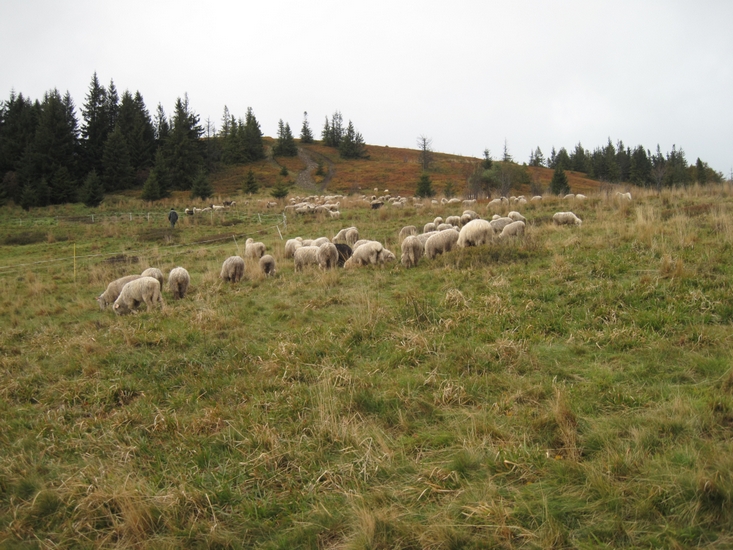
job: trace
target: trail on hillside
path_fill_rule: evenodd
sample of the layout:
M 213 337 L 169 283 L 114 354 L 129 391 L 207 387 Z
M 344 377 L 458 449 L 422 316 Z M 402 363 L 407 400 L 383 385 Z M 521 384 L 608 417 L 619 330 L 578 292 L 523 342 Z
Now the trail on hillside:
M 302 162 L 306 165 L 305 169 L 299 172 L 296 178 L 295 184 L 304 189 L 313 191 L 318 193 L 323 192 L 332 178 L 335 171 L 333 163 L 328 158 L 323 155 L 309 151 L 301 147 L 298 147 L 298 155 Z M 319 159 L 327 170 L 327 172 L 322 182 L 318 185 L 313 178 L 313 173 L 318 169 L 318 161 Z

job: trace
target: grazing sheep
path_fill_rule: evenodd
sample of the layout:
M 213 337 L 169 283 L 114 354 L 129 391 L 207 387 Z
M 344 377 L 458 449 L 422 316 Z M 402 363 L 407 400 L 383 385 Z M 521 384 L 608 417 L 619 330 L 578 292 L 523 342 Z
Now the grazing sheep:
M 584 200 L 588 197 L 586 195 L 582 194 L 576 194 L 575 199 L 578 200 Z
M 169 290 L 172 294 L 174 299 L 181 299 L 185 297 L 190 283 L 190 277 L 188 271 L 182 267 L 176 267 L 170 271 L 168 279 Z
M 358 240 L 353 244 L 352 249 L 355 250 L 360 246 L 368 242 L 371 242 L 367 239 L 361 239 L 359 240 Z
M 477 204 L 477 200 L 475 199 L 468 199 L 462 201 L 462 205 L 465 207 L 474 206 Z
M 384 248 L 381 253 L 379 259 L 380 263 L 383 264 L 390 262 L 396 261 L 396 255 L 391 251 L 385 248 Z
M 470 221 L 461 228 L 456 245 L 460 247 L 478 246 L 490 242 L 495 232 L 490 222 L 480 219 Z
M 526 224 L 527 219 L 518 212 L 514 211 L 510 211 L 507 215 L 507 217 L 512 219 L 514 221 L 521 221 L 525 223 Z
M 340 211 L 329 211 L 329 215 L 331 219 L 340 219 L 341 216 Z
M 496 233 L 500 233 L 506 225 L 510 224 L 514 221 L 512 218 L 506 217 L 501 217 L 493 220 L 489 222 L 494 229 Z
M 318 255 L 320 248 L 316 246 L 304 246 L 295 250 L 294 259 L 294 271 L 302 271 L 305 266 L 312 265 L 319 265 Z
M 424 250 L 425 244 L 430 237 L 438 233 L 437 231 L 429 231 L 431 232 L 423 233 L 417 236 Z
M 469 221 L 474 219 L 478 219 L 481 217 L 475 211 L 471 210 L 465 210 L 462 214 L 461 219 L 464 219 L 464 217 L 467 217 L 471 219 Z
M 356 227 L 348 227 L 340 230 L 337 234 L 332 240 L 333 244 L 340 243 L 344 243 L 352 247 L 359 239 L 359 233 Z
M 378 209 L 384 204 L 382 201 L 378 200 L 374 200 L 370 203 L 371 205 L 371 209 L 375 209 L 374 210 Z
M 340 243 L 335 243 L 335 245 L 339 255 L 337 263 L 338 267 L 344 267 L 345 262 L 352 256 L 352 248 L 348 244 Z
M 266 252 L 266 248 L 264 244 L 260 242 L 254 242 L 253 238 L 248 238 L 245 243 L 244 258 L 245 259 L 259 260 Z
M 424 247 L 417 236 L 409 235 L 402 241 L 401 248 L 402 253 L 401 260 L 402 265 L 406 268 L 416 267 L 424 252 Z
M 220 274 L 220 277 L 223 281 L 236 283 L 240 281 L 244 275 L 245 263 L 241 257 L 237 256 L 232 256 L 224 260 Z
M 274 276 L 276 272 L 276 262 L 272 255 L 267 254 L 262 256 L 259 260 L 259 265 L 260 269 L 265 276 Z
M 575 198 L 575 194 L 570 193 L 568 194 L 567 194 L 562 198 L 568 200 L 573 199 Z
M 149 312 L 156 303 L 163 307 L 164 305 L 162 298 L 160 285 L 157 279 L 153 277 L 140 277 L 125 284 L 120 294 L 114 303 L 113 308 L 116 314 L 120 315 L 129 313 L 144 302 Z
M 303 246 L 303 240 L 300 236 L 293 239 L 289 239 L 286 243 L 284 249 L 284 256 L 286 259 L 293 258 L 295 250 Z
M 211 205 L 211 209 L 214 211 L 222 211 L 226 210 L 226 207 L 222 205 Z
M 616 192 L 616 197 L 620 199 L 625 200 L 631 201 L 632 199 L 631 193 L 629 192 L 621 193 L 623 192 Z
M 119 278 L 109 283 L 105 291 L 96 298 L 100 308 L 100 310 L 104 310 L 109 305 L 113 304 L 120 294 L 125 284 L 141 277 L 140 275 L 131 275 Z
M 539 195 L 534 195 L 530 200 L 533 202 L 542 201 L 543 199 L 543 197 Z
M 164 276 L 161 270 L 157 268 L 148 268 L 142 272 L 141 277 L 149 276 L 157 279 L 160 284 L 162 290 L 164 286 Z
M 518 197 L 516 203 L 517 201 L 517 205 L 526 205 L 527 203 L 527 199 L 522 196 L 523 197 Z
M 407 236 L 413 236 L 417 234 L 417 229 L 414 225 L 410 225 L 404 227 L 400 230 L 398 238 L 398 242 L 402 243 Z
M 324 244 L 331 243 L 330 239 L 326 237 L 320 237 L 313 240 L 312 245 L 313 246 L 321 246 Z
M 499 238 L 503 238 L 516 236 L 520 236 L 524 235 L 525 225 L 524 221 L 514 221 L 503 228 Z
M 433 222 L 429 222 L 424 225 L 423 229 L 423 233 L 427 233 L 431 232 L 436 231 L 437 225 Z
M 455 227 L 460 227 L 462 224 L 461 216 L 451 215 L 453 216 L 448 216 L 445 221 L 445 223 L 449 224 Z
M 380 261 L 380 257 L 384 248 L 382 244 L 377 241 L 368 241 L 355 248 L 354 247 L 352 256 L 345 262 L 344 267 L 347 268 L 370 265 L 377 265 Z
M 443 218 L 439 216 L 438 216 L 434 219 L 433 223 L 434 223 L 436 227 L 443 223 Z
M 442 223 L 438 225 L 436 229 L 437 231 L 441 231 L 449 229 L 455 229 L 455 226 L 449 223 Z
M 329 241 L 319 246 L 318 259 L 318 264 L 321 269 L 333 269 L 337 267 L 338 261 L 338 251 L 335 245 Z
M 581 226 L 582 220 L 575 215 L 574 213 L 570 212 L 558 212 L 553 215 L 553 222 L 557 225 L 574 225 Z
M 459 232 L 454 229 L 441 231 L 432 236 L 426 241 L 425 248 L 425 254 L 429 259 L 433 259 L 437 255 L 442 254 L 451 250 L 455 247 L 459 237 Z

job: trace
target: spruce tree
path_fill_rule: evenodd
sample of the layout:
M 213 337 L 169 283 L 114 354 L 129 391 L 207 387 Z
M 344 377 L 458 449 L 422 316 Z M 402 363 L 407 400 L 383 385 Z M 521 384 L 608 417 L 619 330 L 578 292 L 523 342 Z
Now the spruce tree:
M 555 169 L 550 185 L 550 192 L 556 195 L 564 195 L 570 192 L 570 190 L 567 177 L 561 165 L 559 163 Z
M 92 170 L 87 176 L 81 189 L 79 199 L 88 207 L 96 207 L 100 205 L 104 199 L 104 188 L 101 181 L 96 172 L 96 170 Z
M 431 179 L 427 173 L 423 172 L 421 175 L 416 188 L 415 196 L 421 198 L 429 198 L 435 196 L 435 192 L 433 188 Z
M 248 107 L 245 118 L 242 136 L 245 149 L 245 157 L 247 162 L 253 162 L 266 158 L 264 149 L 263 136 L 260 126 L 251 107 Z
M 51 203 L 56 204 L 72 203 L 77 202 L 77 185 L 66 166 L 61 166 L 54 174 L 51 180 L 50 187 L 50 199 Z
M 184 99 L 178 98 L 176 102 L 171 131 L 163 147 L 163 151 L 170 184 L 178 189 L 189 190 L 197 173 L 203 166 L 203 157 L 202 144 L 200 140 L 203 130 L 199 123 L 199 116 L 190 110 L 188 96 L 184 95 Z
M 88 171 L 95 169 L 101 174 L 102 168 L 102 159 L 104 148 L 108 135 L 111 131 L 107 103 L 107 91 L 99 82 L 96 71 L 93 75 L 82 111 L 83 122 L 81 130 L 82 142 L 82 148 L 84 159 L 84 168 Z
M 252 169 L 251 168 L 248 172 L 247 176 L 243 185 L 243 193 L 251 195 L 258 193 L 259 187 Z
M 455 194 L 455 185 L 453 181 L 452 180 L 448 180 L 445 184 L 444 189 L 444 195 L 446 198 L 450 198 L 454 196 Z
M 483 153 L 484 159 L 481 166 L 483 170 L 489 170 L 492 168 L 493 162 L 490 151 L 487 147 Z
M 11 91 L 10 99 L 0 105 L 0 176 L 9 172 L 17 172 L 25 150 L 33 141 L 38 121 L 40 106 L 37 101 L 35 104 L 21 94 L 16 95 Z M 11 191 L 9 198 L 18 199 Z
M 157 171 L 152 169 L 143 187 L 141 199 L 147 201 L 155 201 L 163 197 Z
M 134 171 L 132 167 L 126 141 L 118 124 L 109 136 L 105 145 L 102 166 L 103 170 L 102 181 L 106 191 L 109 192 L 131 188 L 134 184 Z
M 19 203 L 23 210 L 29 211 L 31 207 L 38 206 L 39 204 L 39 199 L 35 188 L 30 184 L 25 184 L 22 189 L 19 200 Z
M 278 179 L 276 185 L 271 189 L 270 194 L 273 198 L 279 199 L 287 197 L 289 193 L 289 185 L 284 181 Z
M 297 156 L 297 146 L 289 126 L 289 124 L 285 123 L 280 118 L 278 125 L 278 136 L 277 141 L 273 149 L 273 156 L 283 156 L 292 157 Z
M 200 169 L 193 181 L 191 191 L 191 198 L 200 198 L 204 200 L 213 195 L 213 189 L 208 177 L 203 169 Z
M 360 133 L 356 131 L 351 121 L 350 120 L 346 131 L 343 135 L 338 146 L 340 157 L 347 159 L 351 159 L 368 158 L 363 138 Z
M 302 144 L 310 144 L 314 142 L 314 139 L 310 128 L 307 117 L 307 112 L 304 112 L 304 117 L 303 124 L 301 130 L 300 136 L 300 140 Z
M 701 185 L 705 185 L 707 182 L 706 166 L 700 158 L 697 158 L 696 165 L 696 170 L 697 182 Z

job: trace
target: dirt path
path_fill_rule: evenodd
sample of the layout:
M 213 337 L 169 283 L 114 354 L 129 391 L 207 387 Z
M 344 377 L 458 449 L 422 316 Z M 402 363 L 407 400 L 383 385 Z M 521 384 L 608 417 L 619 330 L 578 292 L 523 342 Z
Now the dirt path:
M 304 189 L 316 192 L 323 192 L 332 178 L 335 171 L 333 163 L 328 158 L 323 155 L 309 151 L 299 146 L 298 151 L 298 156 L 307 167 L 298 173 L 295 184 Z M 317 169 L 319 160 L 327 170 L 327 172 L 323 180 L 319 185 L 313 178 L 313 174 Z

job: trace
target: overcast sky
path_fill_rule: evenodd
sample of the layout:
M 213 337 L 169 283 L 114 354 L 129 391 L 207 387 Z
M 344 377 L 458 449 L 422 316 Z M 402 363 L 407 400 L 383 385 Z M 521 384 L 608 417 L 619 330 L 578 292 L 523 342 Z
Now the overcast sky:
M 113 79 L 119 91 L 140 91 L 152 116 L 159 102 L 170 115 L 177 97 L 188 94 L 190 106 L 204 122 L 209 118 L 218 129 L 225 104 L 238 119 L 252 107 L 265 135 L 276 136 L 278 119 L 288 122 L 297 138 L 307 110 L 312 132 L 319 139 L 325 118 L 337 110 L 359 130 L 368 144 L 415 148 L 418 135 L 430 137 L 435 151 L 480 157 L 487 147 L 495 158 L 501 156 L 505 141 L 515 160 L 526 162 L 537 145 L 548 156 L 552 147 L 572 149 L 579 141 L 588 149 L 621 139 L 627 147 L 683 148 L 690 164 L 699 157 L 727 176 L 733 167 L 733 6 L 732 0 L 568 0 L 564 1 L 492 0 L 372 0 L 364 1 L 290 0 L 250 2 L 218 0 L 199 1 L 0 0 L 0 100 L 9 99 L 11 90 L 37 100 L 48 90 L 70 91 L 80 114 L 94 71 L 105 86 Z

